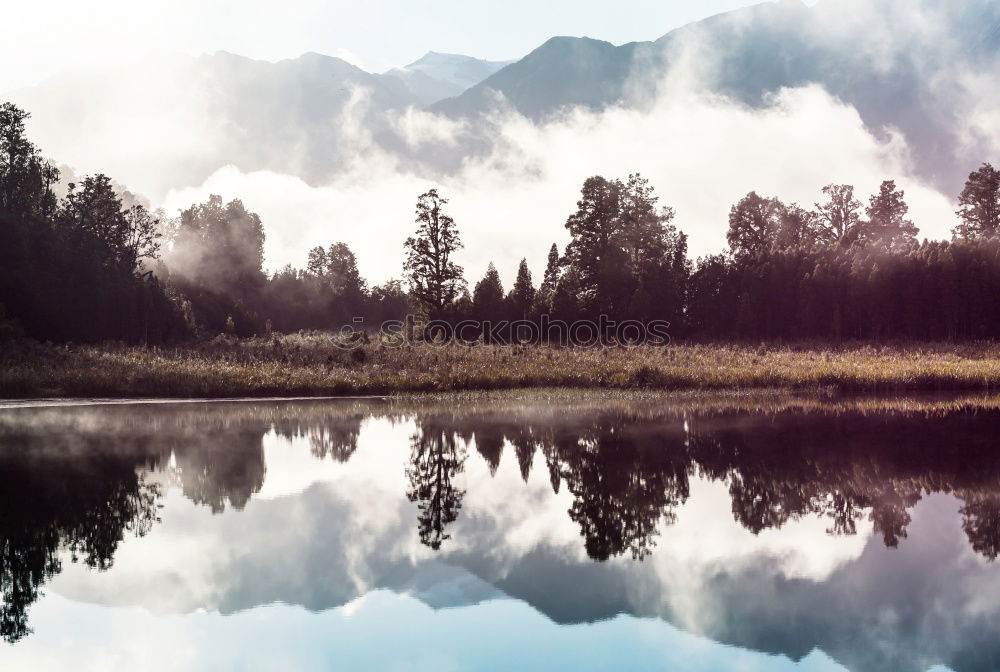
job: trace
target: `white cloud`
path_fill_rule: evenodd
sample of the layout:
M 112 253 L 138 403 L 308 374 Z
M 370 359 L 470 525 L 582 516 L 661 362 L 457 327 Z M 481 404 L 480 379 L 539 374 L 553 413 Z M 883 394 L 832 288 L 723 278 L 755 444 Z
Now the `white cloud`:
M 861 197 L 876 191 L 882 179 L 894 179 L 906 191 L 912 217 L 926 237 L 948 237 L 955 209 L 949 199 L 913 176 L 905 139 L 896 133 L 881 141 L 867 130 L 855 109 L 814 86 L 779 91 L 764 109 L 754 109 L 668 81 L 654 105 L 643 110 L 615 108 L 598 113 L 575 109 L 557 121 L 538 126 L 515 114 L 499 122 L 496 148 L 486 157 L 470 158 L 454 175 L 442 177 L 405 167 L 370 143 L 361 145 L 349 169 L 325 186 L 312 187 L 295 177 L 262 171 L 245 173 L 230 166 L 218 171 L 199 187 L 172 191 L 165 202 L 173 210 L 219 192 L 224 198 L 239 198 L 261 215 L 267 228 L 266 263 L 272 269 L 288 263 L 301 266 L 310 247 L 342 239 L 357 252 L 362 272 L 375 282 L 400 274 L 403 240 L 412 233 L 415 196 L 435 185 L 451 200 L 449 209 L 461 228 L 466 247 L 459 257 L 473 283 L 493 260 L 509 285 L 520 259 L 526 256 L 535 275 L 540 275 L 551 242 L 567 243 L 564 222 L 573 209 L 583 180 L 594 173 L 616 178 L 638 171 L 650 179 L 662 201 L 677 208 L 676 224 L 689 234 L 693 256 L 722 251 L 729 207 L 750 190 L 811 206 L 827 182 L 852 183 Z M 454 123 L 423 112 L 411 112 L 397 122 L 409 144 L 440 142 L 455 130 Z

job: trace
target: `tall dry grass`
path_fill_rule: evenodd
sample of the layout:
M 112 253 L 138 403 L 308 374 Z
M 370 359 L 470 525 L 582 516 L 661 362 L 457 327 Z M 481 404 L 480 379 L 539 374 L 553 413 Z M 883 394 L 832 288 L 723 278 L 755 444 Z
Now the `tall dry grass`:
M 992 390 L 1000 387 L 1000 345 L 991 343 L 810 346 L 678 345 L 666 347 L 605 348 L 562 348 L 546 346 L 430 345 L 399 347 L 370 343 L 350 352 L 339 347 L 335 336 L 323 333 L 244 339 L 219 338 L 199 345 L 166 349 L 120 346 L 52 346 L 20 341 L 0 345 L 0 396 L 7 398 L 44 397 L 225 397 L 382 395 L 395 393 L 554 387 L 621 389 L 701 390 L 774 388 L 795 390 L 828 388 L 845 391 Z

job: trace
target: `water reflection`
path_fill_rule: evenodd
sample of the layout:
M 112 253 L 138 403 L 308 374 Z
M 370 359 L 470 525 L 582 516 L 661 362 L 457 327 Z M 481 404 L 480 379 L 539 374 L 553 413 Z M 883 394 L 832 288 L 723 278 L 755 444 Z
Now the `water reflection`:
M 967 604 L 976 595 L 1000 595 L 1000 574 L 993 562 L 1000 552 L 1000 409 L 993 398 L 944 402 L 933 400 L 670 400 L 638 396 L 609 400 L 592 397 L 554 402 L 508 399 L 461 402 L 350 401 L 51 407 L 0 410 L 0 633 L 11 644 L 30 635 L 29 609 L 69 562 L 107 571 L 127 539 L 155 536 L 170 492 L 180 493 L 189 504 L 250 532 L 224 538 L 257 585 L 246 587 L 238 564 L 208 583 L 238 583 L 217 603 L 185 606 L 237 610 L 280 600 L 328 610 L 380 587 L 418 595 L 430 605 L 453 606 L 509 595 L 528 602 L 557 622 L 585 622 L 623 613 L 660 618 L 727 643 L 802 659 L 817 645 L 852 669 L 924 669 L 939 662 L 959 669 L 993 669 L 1000 651 L 994 641 L 1000 606 Z M 844 544 L 871 531 L 889 556 L 864 543 L 850 562 L 840 559 L 814 576 L 786 569 L 781 553 L 740 558 L 726 549 L 683 563 L 678 518 L 722 487 L 727 494 L 730 516 L 751 538 L 774 534 L 786 549 L 818 546 L 819 539 L 779 536 L 802 521 L 819 521 L 830 544 Z M 267 480 L 267 443 L 307 447 L 311 461 L 340 466 L 337 489 L 304 492 L 251 510 Z M 364 436 L 378 427 L 399 428 L 409 439 L 360 448 Z M 576 529 L 578 560 L 547 514 L 561 506 L 563 522 Z M 301 555 L 310 572 L 296 579 L 293 543 L 313 545 L 320 561 Z M 949 519 L 964 536 L 968 558 L 950 544 Z M 925 585 L 946 575 L 953 584 L 936 594 Z M 365 472 L 361 464 L 377 451 L 387 456 Z M 520 486 L 500 478 L 508 461 Z M 880 606 L 868 604 L 867 589 L 887 601 Z M 917 509 L 926 512 L 919 533 L 913 529 Z M 425 556 L 406 545 L 407 537 L 425 548 Z M 270 556 L 288 553 L 284 565 Z
M 407 492 L 408 499 L 418 504 L 418 531 L 421 542 L 434 550 L 439 549 L 443 541 L 449 539 L 450 535 L 445 533 L 445 528 L 457 519 L 465 492 L 454 485 L 454 478 L 462 471 L 467 453 L 453 429 L 437 424 L 434 418 L 418 421 L 418 430 L 411 440 L 411 455 L 406 470 L 410 488 Z

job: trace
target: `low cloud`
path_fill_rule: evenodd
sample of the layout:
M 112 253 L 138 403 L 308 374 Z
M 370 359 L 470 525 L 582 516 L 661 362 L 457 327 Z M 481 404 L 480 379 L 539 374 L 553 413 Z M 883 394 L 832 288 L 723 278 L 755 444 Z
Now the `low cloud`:
M 413 208 L 417 195 L 434 186 L 450 199 L 449 210 L 461 228 L 466 247 L 459 257 L 473 283 L 493 260 L 508 285 L 522 256 L 538 276 L 551 243 L 566 244 L 565 219 L 574 209 L 582 181 L 595 173 L 617 178 L 638 171 L 651 180 L 662 202 L 677 208 L 676 224 L 689 235 L 693 256 L 723 251 L 729 207 L 750 190 L 810 207 L 828 182 L 851 183 L 862 198 L 876 191 L 882 179 L 894 179 L 906 192 L 912 218 L 927 238 L 946 238 L 954 224 L 953 201 L 915 177 L 905 138 L 890 129 L 880 139 L 867 129 L 856 110 L 814 85 L 772 93 L 764 108 L 753 108 L 693 88 L 686 79 L 666 79 L 654 103 L 640 110 L 616 107 L 600 112 L 572 109 L 555 121 L 538 125 L 513 112 L 496 121 L 496 136 L 490 153 L 466 159 L 459 170 L 445 176 L 403 164 L 373 143 L 367 143 L 353 156 L 348 169 L 323 186 L 311 186 L 297 177 L 266 171 L 245 172 L 230 166 L 217 171 L 198 187 L 170 191 L 164 204 L 170 211 L 219 193 L 225 198 L 240 198 L 263 218 L 269 236 L 265 249 L 267 267 L 275 269 L 289 263 L 302 267 L 308 248 L 342 239 L 358 253 L 361 271 L 376 283 L 400 273 L 403 240 L 413 231 Z M 456 122 L 412 110 L 397 122 L 409 146 L 447 144 Z

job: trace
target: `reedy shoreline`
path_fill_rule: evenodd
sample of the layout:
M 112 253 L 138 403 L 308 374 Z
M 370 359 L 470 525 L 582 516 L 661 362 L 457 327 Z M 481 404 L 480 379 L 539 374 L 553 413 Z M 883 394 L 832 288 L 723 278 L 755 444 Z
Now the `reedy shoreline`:
M 122 346 L 52 346 L 23 341 L 0 344 L 0 398 L 166 398 L 293 397 L 368 395 L 536 388 L 688 390 L 830 390 L 846 392 L 971 391 L 1000 390 L 1000 343 L 945 344 L 941 343 L 873 344 L 727 345 L 701 344 L 624 348 L 563 348 L 547 346 L 421 345 L 394 348 L 370 343 L 352 351 L 341 349 L 331 335 L 316 333 L 248 339 L 221 338 L 193 346 L 163 349 Z

